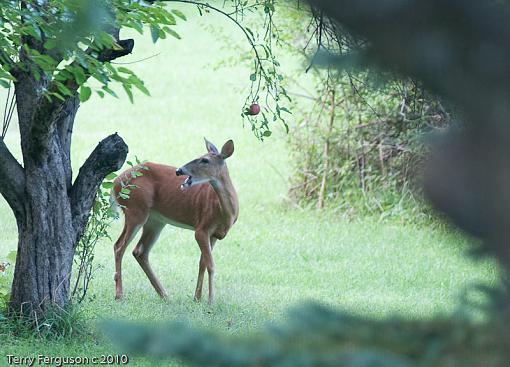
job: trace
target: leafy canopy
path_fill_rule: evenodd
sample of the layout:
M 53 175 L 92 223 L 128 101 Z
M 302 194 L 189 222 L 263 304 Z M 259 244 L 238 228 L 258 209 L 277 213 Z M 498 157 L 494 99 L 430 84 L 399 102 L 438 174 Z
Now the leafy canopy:
M 173 27 L 177 22 L 177 18 L 186 19 L 180 11 L 167 9 L 159 2 L 150 2 L 139 0 L 37 0 L 33 1 L 3 1 L 0 10 L 0 84 L 6 88 L 22 72 L 32 75 L 38 81 L 43 80 L 47 81 L 46 86 L 42 93 L 48 99 L 56 98 L 62 100 L 79 89 L 81 102 L 90 98 L 92 91 L 86 83 L 90 76 L 100 83 L 95 92 L 102 97 L 107 93 L 116 96 L 111 87 L 112 82 L 119 82 L 132 102 L 134 87 L 144 93 L 150 94 L 142 82 L 130 69 L 110 63 L 116 52 L 121 52 L 127 48 L 118 37 L 120 28 L 131 28 L 143 34 L 145 25 L 150 28 L 153 41 L 170 35 L 179 38 Z
M 169 9 L 164 3 L 171 1 L 195 6 L 200 13 L 217 12 L 234 22 L 244 34 L 251 48 L 253 68 L 249 78 L 251 85 L 240 115 L 248 121 L 255 135 L 261 140 L 271 135 L 270 122 L 281 121 L 288 131 L 284 116 L 289 110 L 284 104 L 284 99 L 288 103 L 290 99 L 283 85 L 283 78 L 278 69 L 280 65 L 273 52 L 273 44 L 279 44 L 278 31 L 273 20 L 276 0 L 225 1 L 219 8 L 201 0 L 33 0 L 21 1 L 0 1 L 0 86 L 9 87 L 11 82 L 24 75 L 34 79 L 43 87 L 38 92 L 50 102 L 63 101 L 79 92 L 81 102 L 87 101 L 94 91 L 102 98 L 106 94 L 118 97 L 112 86 L 113 82 L 120 84 L 132 103 L 134 88 L 149 96 L 149 92 L 142 81 L 132 70 L 110 61 L 132 52 L 134 41 L 129 39 L 121 40 L 119 36 L 120 29 L 129 27 L 143 35 L 145 29 L 150 29 L 152 41 L 156 42 L 169 36 L 181 38 L 174 28 L 178 20 L 186 20 L 185 14 L 176 9 Z M 263 29 L 260 33 L 242 24 L 241 20 L 251 12 L 258 19 L 263 16 Z M 250 105 L 262 102 L 261 113 L 256 116 L 250 113 Z M 92 89 L 88 81 L 91 77 L 97 81 Z

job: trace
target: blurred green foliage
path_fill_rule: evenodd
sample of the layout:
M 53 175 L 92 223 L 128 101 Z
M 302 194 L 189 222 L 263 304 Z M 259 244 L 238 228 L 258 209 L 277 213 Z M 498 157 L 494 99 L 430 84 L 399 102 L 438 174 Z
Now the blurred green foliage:
M 268 326 L 263 333 L 247 337 L 221 335 L 214 332 L 194 329 L 184 323 L 176 323 L 168 325 L 132 325 L 116 322 L 107 322 L 102 326 L 124 353 L 141 354 L 157 359 L 178 358 L 194 366 L 226 367 L 243 366 L 306 367 L 310 366 L 325 367 L 347 366 L 352 367 L 438 367 L 457 366 L 500 367 L 507 366 L 505 354 L 508 341 L 504 324 L 492 322 L 475 323 L 461 317 L 450 319 L 439 318 L 431 320 L 406 320 L 398 318 L 383 320 L 376 320 L 357 317 L 314 303 L 306 303 L 291 310 L 282 324 Z

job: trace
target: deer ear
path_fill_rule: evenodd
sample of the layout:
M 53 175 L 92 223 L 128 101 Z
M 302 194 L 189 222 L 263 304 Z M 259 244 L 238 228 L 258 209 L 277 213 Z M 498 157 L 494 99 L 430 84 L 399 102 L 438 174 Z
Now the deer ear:
M 233 154 L 234 150 L 234 144 L 232 140 L 228 140 L 223 146 L 221 151 L 221 155 L 223 159 L 225 159 L 229 157 Z
M 214 145 L 214 144 L 209 141 L 204 137 L 204 139 L 207 151 L 210 153 L 217 154 L 219 154 L 218 150 Z

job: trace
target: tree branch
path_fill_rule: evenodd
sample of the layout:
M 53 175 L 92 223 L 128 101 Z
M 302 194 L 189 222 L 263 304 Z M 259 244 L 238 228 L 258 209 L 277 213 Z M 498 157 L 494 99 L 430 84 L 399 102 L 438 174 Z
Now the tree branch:
M 55 127 L 55 123 L 60 120 L 60 116 L 67 111 L 70 104 L 72 105 L 77 98 L 76 93 L 72 96 L 66 97 L 64 102 L 55 98 L 42 100 L 35 112 L 34 115 L 30 133 L 30 137 L 33 149 L 37 151 L 35 156 L 40 156 L 40 152 L 44 149 L 45 143 L 51 134 L 52 129 Z M 111 61 L 115 59 L 126 55 L 132 52 L 134 45 L 134 39 L 118 40 L 117 43 L 122 46 L 122 50 L 114 50 L 110 49 L 104 50 L 97 57 L 98 61 L 104 62 Z M 77 91 L 79 86 L 74 79 L 70 79 L 65 83 L 72 92 Z M 54 85 L 50 85 L 48 89 L 51 91 L 58 92 L 58 88 Z M 86 78 L 90 77 L 90 73 L 86 71 Z
M 71 189 L 70 193 L 71 207 L 75 228 L 78 234 L 77 241 L 82 233 L 85 226 L 96 195 L 98 189 L 105 176 L 121 168 L 126 158 L 128 151 L 128 147 L 120 136 L 115 133 L 101 141 L 87 159 L 81 168 L 77 177 Z
M 74 123 L 76 114 L 79 107 L 79 99 L 77 95 L 66 100 L 60 114 L 56 117 L 56 126 L 58 133 L 61 148 L 64 154 L 66 174 L 66 179 L 67 189 L 71 188 L 72 182 L 71 155 L 70 149 L 71 147 L 71 141 Z
M 134 39 L 126 39 L 124 40 L 117 40 L 117 44 L 122 47 L 122 50 L 118 50 L 108 49 L 103 51 L 98 55 L 97 59 L 101 62 L 108 62 L 116 59 L 122 57 L 131 53 L 134 47 Z
M 23 212 L 23 205 L 22 203 L 24 195 L 25 185 L 25 174 L 24 169 L 13 156 L 4 142 L 0 137 L 0 192 L 17 216 Z

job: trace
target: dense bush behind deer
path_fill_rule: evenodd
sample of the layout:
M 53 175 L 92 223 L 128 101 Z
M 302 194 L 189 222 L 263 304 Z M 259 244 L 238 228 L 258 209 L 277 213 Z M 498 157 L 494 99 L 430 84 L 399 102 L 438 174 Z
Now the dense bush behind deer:
M 374 72 L 359 72 L 335 74 L 324 70 L 314 71 L 315 89 L 312 105 L 300 108 L 299 99 L 294 107 L 295 115 L 299 116 L 294 134 L 288 135 L 295 169 L 291 180 L 290 197 L 300 205 L 336 208 L 347 215 L 372 214 L 389 216 L 409 214 L 409 218 L 419 216 L 427 216 L 428 210 L 421 200 L 421 194 L 417 184 L 420 180 L 421 164 L 426 153 L 425 141 L 427 134 L 438 131 L 452 123 L 451 115 L 443 106 L 440 100 L 428 94 L 415 81 L 390 79 L 374 82 Z

